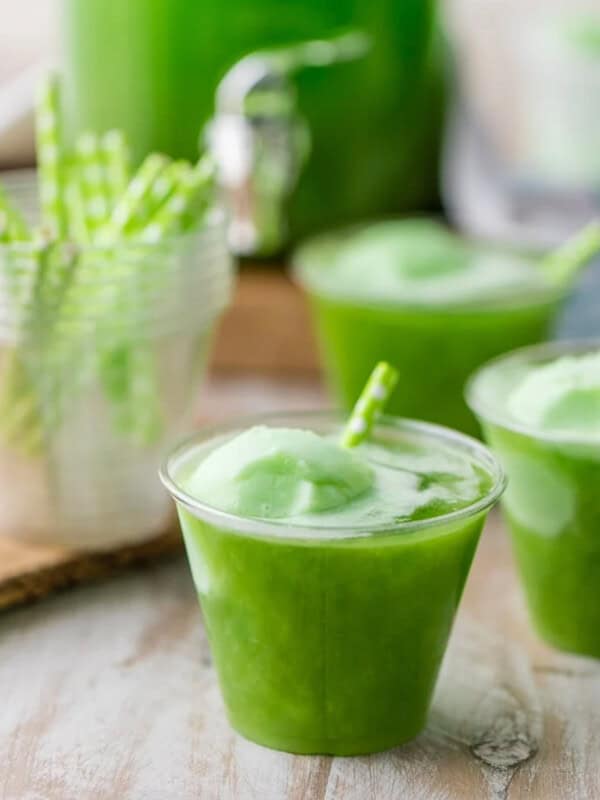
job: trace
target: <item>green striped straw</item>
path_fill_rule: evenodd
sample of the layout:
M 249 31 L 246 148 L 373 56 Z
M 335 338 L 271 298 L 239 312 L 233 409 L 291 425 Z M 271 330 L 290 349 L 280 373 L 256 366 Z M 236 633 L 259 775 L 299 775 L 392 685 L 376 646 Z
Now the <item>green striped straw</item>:
M 212 181 L 213 174 L 210 162 L 202 159 L 193 168 L 186 164 L 180 164 L 176 177 L 177 181 L 173 190 L 165 202 L 157 211 L 148 224 L 142 231 L 140 237 L 142 241 L 149 243 L 157 243 L 166 237 L 176 235 L 183 230 L 186 216 L 197 202 L 199 198 L 205 194 Z
M 213 159 L 209 156 L 203 156 L 197 163 L 195 168 L 203 177 L 201 188 L 191 200 L 188 204 L 181 220 L 180 227 L 183 232 L 195 228 L 209 206 L 212 198 L 212 191 L 216 174 L 216 168 Z
M 75 242 L 81 244 L 85 244 L 89 243 L 89 238 L 86 217 L 84 210 L 84 201 L 76 165 L 72 165 L 67 174 L 65 190 L 65 206 L 67 222 L 67 232 L 70 239 Z
M 99 230 L 107 223 L 109 216 L 109 208 L 101 150 L 98 135 L 87 131 L 79 137 L 76 143 L 76 173 L 79 179 L 84 219 L 89 241 L 93 243 L 96 239 Z
M 28 373 L 16 350 L 6 365 L 3 383 L 3 392 L 0 398 L 0 433 L 4 441 L 11 444 L 27 454 L 32 455 L 39 452 L 42 444 L 43 434 L 40 411 Z
M 55 242 L 49 255 L 49 265 L 43 287 L 40 314 L 45 316 L 47 325 L 57 321 L 57 316 L 60 312 L 66 293 L 70 287 L 79 257 L 79 250 L 76 245 L 71 242 Z
M 112 213 L 126 189 L 130 179 L 130 157 L 129 148 L 124 133 L 119 130 L 113 130 L 108 132 L 102 137 L 100 145 L 105 175 L 105 184 L 110 211 Z
M 159 381 L 157 373 L 154 353 L 147 342 L 140 341 L 135 343 L 130 349 L 128 356 L 128 373 L 126 377 L 126 402 L 120 413 L 116 418 L 121 424 L 121 428 L 137 445 L 146 445 L 154 442 L 163 430 L 163 413 L 160 403 Z
M 42 242 L 30 239 L 23 241 L 6 240 L 10 246 L 4 254 L 2 268 L 6 277 L 12 301 L 19 320 L 20 332 L 24 325 L 34 286 L 38 278 L 42 248 Z
M 29 238 L 29 234 L 28 227 L 21 213 L 12 204 L 2 186 L 0 184 L 0 241 L 23 241 Z
M 600 253 L 600 221 L 596 220 L 586 226 L 569 239 L 560 247 L 545 257 L 542 262 L 542 268 L 554 284 L 566 286 L 573 281 L 580 270 L 584 267 L 596 256 Z
M 111 243 L 124 234 L 141 219 L 145 219 L 145 210 L 151 202 L 151 193 L 153 184 L 170 162 L 167 156 L 159 154 L 151 154 L 144 161 L 129 183 L 124 193 L 114 209 L 102 237 L 105 243 Z
M 38 334 L 44 314 L 43 293 L 52 245 L 44 240 L 43 232 L 38 232 L 32 241 L 14 243 L 10 257 L 9 276 L 13 280 L 12 292 L 19 305 L 22 316 L 19 321 L 20 344 L 9 355 L 2 385 L 2 396 L 0 400 L 0 430 L 5 441 L 10 442 L 24 452 L 30 454 L 38 451 L 42 444 L 42 425 L 41 410 L 33 380 L 34 372 L 31 368 L 32 354 L 37 353 L 39 342 Z
M 368 438 L 376 418 L 381 412 L 393 391 L 399 378 L 398 371 L 386 362 L 379 362 L 371 374 L 360 396 L 353 409 L 342 435 L 341 442 L 342 446 L 349 448 L 355 447 Z
M 180 160 L 168 165 L 156 179 L 150 188 L 147 202 L 144 209 L 144 214 L 138 218 L 137 224 L 135 230 L 132 230 L 132 236 L 139 237 L 145 228 L 149 225 L 160 210 L 177 190 L 190 166 L 188 162 Z
M 39 398 L 40 410 L 44 430 L 51 432 L 59 425 L 65 405 L 81 378 L 82 368 L 78 365 L 77 369 L 71 368 L 76 359 L 71 360 L 70 369 L 60 372 L 56 365 L 64 351 L 64 337 L 60 330 L 64 315 L 65 304 L 80 265 L 80 255 L 77 246 L 70 242 L 58 242 L 53 244 L 47 258 L 49 262 L 37 301 L 37 325 L 33 324 L 33 340 L 30 346 L 35 355 L 35 388 Z
M 65 235 L 66 229 L 64 202 L 64 157 L 62 147 L 60 123 L 60 91 L 57 77 L 51 75 L 42 81 L 37 95 L 36 110 L 36 130 L 38 175 L 42 221 L 51 238 L 59 238 Z

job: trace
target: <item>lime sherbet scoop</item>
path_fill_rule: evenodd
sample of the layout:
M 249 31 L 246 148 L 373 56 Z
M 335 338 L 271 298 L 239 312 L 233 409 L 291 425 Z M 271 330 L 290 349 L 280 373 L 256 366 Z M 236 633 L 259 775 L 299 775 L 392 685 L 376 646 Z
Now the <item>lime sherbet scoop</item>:
M 540 430 L 590 433 L 595 432 L 600 433 L 600 351 L 594 353 L 578 356 L 565 356 L 532 370 L 517 385 L 508 398 L 508 407 L 511 414 L 517 421 Z
M 372 471 L 367 463 L 333 441 L 306 430 L 256 426 L 234 437 L 210 453 L 197 467 L 188 479 L 185 488 L 194 497 L 224 511 L 246 517 L 271 518 L 283 518 L 340 508 L 371 488 L 374 480 Z

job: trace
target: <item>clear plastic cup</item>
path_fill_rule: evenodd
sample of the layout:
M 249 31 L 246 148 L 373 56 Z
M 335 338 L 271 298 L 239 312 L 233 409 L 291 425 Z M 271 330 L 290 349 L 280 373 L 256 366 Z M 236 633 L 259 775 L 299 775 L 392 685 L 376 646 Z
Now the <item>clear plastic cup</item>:
M 248 519 L 225 513 L 192 498 L 182 487 L 182 481 L 200 457 L 253 423 L 308 429 L 328 435 L 341 427 L 341 417 L 330 412 L 261 416 L 201 432 L 181 444 L 162 466 L 161 479 L 176 501 L 194 582 L 197 589 L 229 719 L 239 734 L 266 746 L 291 752 L 345 755 L 385 750 L 416 736 L 425 725 L 434 686 L 466 578 L 487 513 L 504 489 L 504 476 L 496 460 L 483 445 L 470 438 L 436 426 L 388 417 L 382 418 L 373 433 L 380 442 L 426 442 L 465 455 L 490 475 L 490 490 L 470 506 L 442 516 L 365 529 L 364 525 L 344 528 L 306 527 L 283 521 Z
M 502 504 L 511 535 L 514 550 L 532 621 L 539 634 L 552 645 L 564 650 L 600 658 L 600 475 L 600 437 L 556 432 L 544 432 L 524 426 L 512 418 L 506 408 L 506 399 L 511 390 L 532 369 L 563 355 L 600 351 L 600 341 L 594 342 L 560 342 L 517 350 L 488 363 L 471 378 L 467 390 L 467 400 L 481 422 L 487 441 L 497 454 L 507 473 L 509 482 Z
M 59 245 L 42 252 L 27 244 L 0 245 L 0 534 L 25 540 L 86 549 L 102 549 L 143 541 L 166 531 L 171 523 L 170 499 L 156 488 L 156 469 L 164 452 L 192 423 L 195 402 L 206 365 L 213 330 L 230 297 L 233 276 L 232 263 L 226 246 L 224 220 L 217 214 L 200 230 L 157 245 L 125 244 L 108 248 Z

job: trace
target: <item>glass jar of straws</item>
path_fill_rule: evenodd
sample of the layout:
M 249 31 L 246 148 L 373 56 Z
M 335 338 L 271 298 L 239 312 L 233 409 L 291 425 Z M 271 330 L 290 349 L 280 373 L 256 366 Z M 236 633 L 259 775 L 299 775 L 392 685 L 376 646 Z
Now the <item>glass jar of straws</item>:
M 215 215 L 199 230 L 156 244 L 137 243 L 77 248 L 66 242 L 48 246 L 26 242 L 0 244 L 0 535 L 86 548 L 104 548 L 152 537 L 168 529 L 170 504 L 156 483 L 156 466 L 166 446 L 192 424 L 194 402 L 205 368 L 212 331 L 230 296 L 232 275 L 230 259 L 225 245 L 223 220 Z
M 0 535 L 84 549 L 105 549 L 150 539 L 169 529 L 171 504 L 156 482 L 156 468 L 164 451 L 192 422 L 194 403 L 206 365 L 212 332 L 231 294 L 232 266 L 225 239 L 225 221 L 212 202 L 209 164 L 173 162 L 160 155 L 151 156 L 130 175 L 123 138 L 115 132 L 102 138 L 91 134 L 82 137 L 74 154 L 61 153 L 57 125 L 59 120 L 52 83 L 46 86 L 38 112 L 38 181 L 29 176 L 16 189 L 0 192 Z

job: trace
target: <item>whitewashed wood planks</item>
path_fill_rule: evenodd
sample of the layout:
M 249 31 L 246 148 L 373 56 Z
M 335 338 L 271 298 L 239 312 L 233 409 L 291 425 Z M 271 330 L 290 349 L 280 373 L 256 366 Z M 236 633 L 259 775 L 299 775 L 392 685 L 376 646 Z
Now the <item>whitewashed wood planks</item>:
M 262 749 L 232 734 L 225 720 L 192 585 L 182 560 L 63 595 L 43 604 L 0 616 L 0 687 L 3 699 L 0 717 L 0 799 L 5 800 L 113 800 L 166 800 L 184 798 L 207 800 L 366 800 L 384 798 L 408 800 L 468 800 L 472 799 L 595 800 L 600 796 L 600 664 L 559 654 L 541 645 L 529 631 L 504 536 L 496 521 L 486 531 L 469 583 L 440 682 L 428 731 L 408 746 L 380 755 L 355 759 L 302 758 Z

